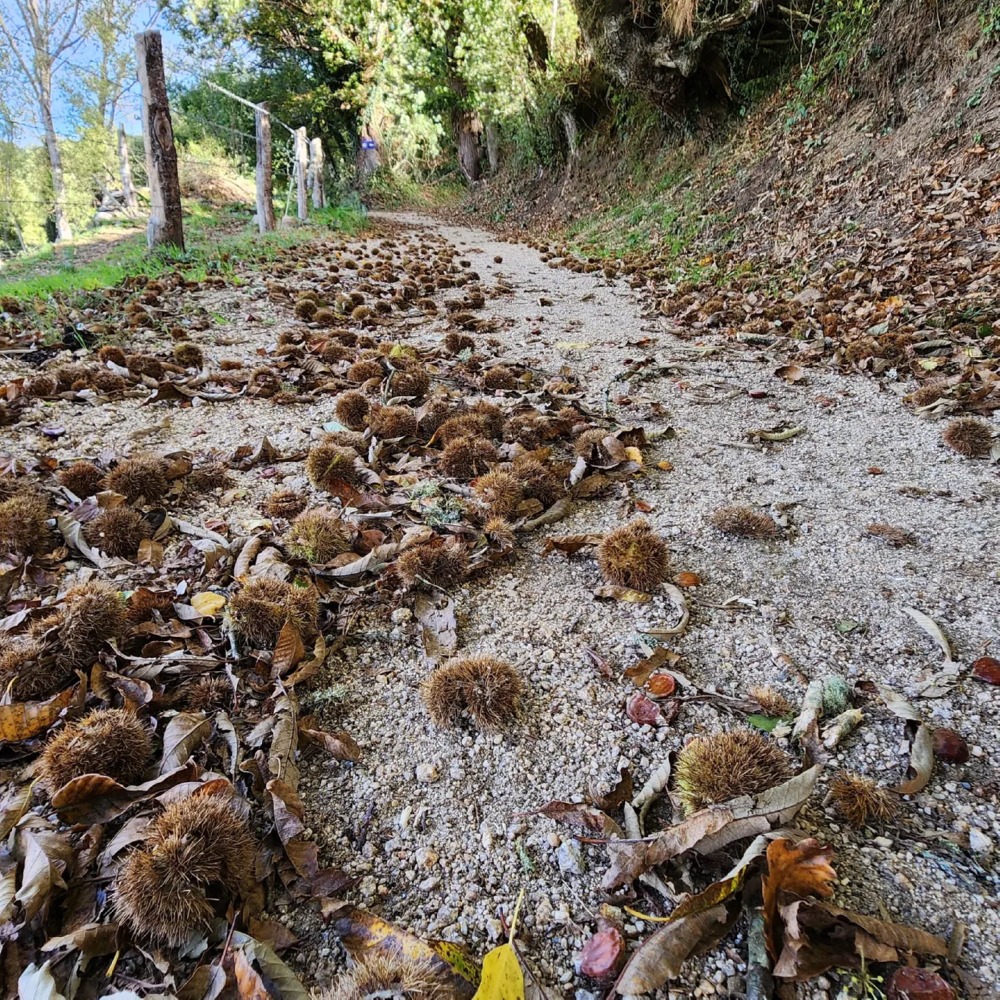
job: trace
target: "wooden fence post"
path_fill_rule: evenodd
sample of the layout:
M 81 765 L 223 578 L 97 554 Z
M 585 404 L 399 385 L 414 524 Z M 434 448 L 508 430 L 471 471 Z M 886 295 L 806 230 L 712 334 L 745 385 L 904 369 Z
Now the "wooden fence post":
M 302 127 L 295 130 L 295 172 L 297 191 L 297 216 L 300 222 L 306 222 L 308 215 L 308 200 L 307 183 L 308 161 L 308 141 L 306 128 Z
M 162 38 L 159 31 L 151 30 L 135 35 L 139 78 L 142 91 L 142 122 L 151 205 L 151 210 L 147 230 L 147 243 L 150 249 L 162 245 L 173 245 L 183 250 L 184 246 L 181 202 L 176 153 L 165 80 Z
M 118 133 L 118 148 L 120 177 L 122 185 L 124 205 L 127 211 L 131 213 L 136 211 L 138 207 L 131 171 L 127 141 L 124 125 L 120 123 Z
M 324 165 L 324 155 L 321 139 L 317 137 L 310 140 L 310 161 L 309 166 L 311 177 L 311 188 L 313 209 L 319 209 L 325 208 L 325 196 L 323 171 Z
M 275 220 L 272 185 L 272 157 L 269 107 L 267 103 L 262 103 L 255 108 L 256 156 L 256 203 L 258 228 L 261 234 L 275 230 Z

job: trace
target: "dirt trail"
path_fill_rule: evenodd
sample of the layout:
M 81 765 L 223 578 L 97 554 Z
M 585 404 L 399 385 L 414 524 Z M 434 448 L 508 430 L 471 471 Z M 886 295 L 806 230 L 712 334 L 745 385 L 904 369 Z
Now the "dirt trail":
M 410 611 L 366 615 L 304 703 L 326 729 L 347 729 L 363 748 L 360 765 L 349 767 L 307 754 L 300 791 L 323 864 L 342 866 L 360 881 L 352 897 L 417 933 L 454 939 L 480 954 L 502 934 L 497 910 L 526 888 L 523 950 L 543 985 L 561 995 L 594 987 L 574 973 L 573 958 L 596 925 L 606 853 L 598 846 L 579 848 L 566 829 L 528 813 L 552 799 L 577 800 L 589 789 L 606 789 L 627 764 L 640 784 L 688 735 L 730 728 L 744 719 L 707 701 L 687 701 L 673 724 L 657 728 L 630 723 L 623 708 L 632 685 L 620 672 L 642 657 L 642 634 L 676 620 L 665 596 L 643 605 L 595 601 L 598 573 L 591 557 L 540 554 L 546 533 L 606 532 L 641 510 L 670 544 L 673 572 L 696 572 L 704 584 L 691 592 L 691 627 L 668 644 L 682 657 L 679 668 L 700 688 L 740 697 L 754 684 L 770 683 L 798 705 L 803 691 L 797 672 L 873 681 L 906 693 L 941 667 L 941 652 L 902 610 L 915 607 L 937 621 L 949 636 L 964 677 L 947 697 L 918 701 L 926 720 L 964 732 L 973 756 L 965 766 L 939 766 L 929 788 L 904 805 L 902 822 L 877 840 L 846 827 L 816 793 L 797 824 L 835 848 L 839 905 L 891 916 L 947 936 L 957 914 L 968 923 L 968 964 L 986 982 L 1000 981 L 994 845 L 1000 843 L 995 769 L 1000 760 L 996 690 L 968 680 L 968 665 L 1000 632 L 1000 576 L 994 554 L 1000 531 L 1000 477 L 987 461 L 962 461 L 940 447 L 940 425 L 910 416 L 899 403 L 906 386 L 812 368 L 793 385 L 772 374 L 783 359 L 751 346 L 680 340 L 622 283 L 550 267 L 530 248 L 412 216 L 388 217 L 435 232 L 455 245 L 489 287 L 501 279 L 515 291 L 489 299 L 483 313 L 508 322 L 493 335 L 497 357 L 525 363 L 543 379 L 565 370 L 582 378 L 585 405 L 619 424 L 666 432 L 644 456 L 646 474 L 608 499 L 580 503 L 567 520 L 522 539 L 515 563 L 455 592 L 460 651 L 501 655 L 522 670 L 529 690 L 522 724 L 503 736 L 434 730 L 421 703 L 418 686 L 428 672 Z M 65 421 L 70 433 L 55 442 L 27 430 L 4 449 L 59 458 L 141 448 L 226 453 L 266 435 L 284 454 L 302 452 L 333 416 L 331 396 L 284 407 L 249 398 L 182 409 L 125 401 L 74 411 L 49 403 L 35 426 Z M 292 313 L 266 300 L 263 275 L 248 275 L 243 287 L 194 294 L 195 310 L 214 319 L 210 335 L 198 338 L 211 364 L 228 357 L 253 365 Z M 834 753 L 826 774 L 847 767 L 894 786 L 906 771 L 903 725 L 873 706 L 860 729 Z M 309 984 L 327 982 L 341 966 L 334 935 L 307 908 L 288 904 L 276 914 L 304 939 L 290 960 Z M 692 962 L 670 996 L 741 995 L 743 939 Z M 728 502 L 762 506 L 787 525 L 785 538 L 769 542 L 729 539 L 707 525 L 706 515 Z M 250 531 L 272 481 L 241 473 L 225 508 L 210 498 L 184 517 L 225 517 L 234 533 Z M 896 549 L 864 533 L 873 521 L 912 531 L 917 544 Z M 747 432 L 782 425 L 804 428 L 786 443 L 752 444 Z M 410 343 L 436 345 L 447 328 L 444 318 L 414 328 Z M 799 988 L 801 997 L 831 997 L 831 978 Z M 609 661 L 616 679 L 604 679 L 588 659 L 588 648 Z M 987 838 L 977 854 L 967 847 L 970 826 Z M 921 830 L 957 833 L 961 849 Z M 367 816 L 366 840 L 359 855 L 352 839 Z M 626 918 L 632 942 L 651 929 Z M 305 485 L 299 463 L 281 485 Z

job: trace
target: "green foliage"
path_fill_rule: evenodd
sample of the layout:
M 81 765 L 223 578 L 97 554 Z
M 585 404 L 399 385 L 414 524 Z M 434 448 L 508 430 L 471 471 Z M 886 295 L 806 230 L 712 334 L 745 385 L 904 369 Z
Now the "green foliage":
M 433 4 L 420 0 L 331 0 L 304 8 L 255 0 L 170 0 L 173 21 L 193 45 L 209 46 L 243 37 L 260 59 L 258 69 L 240 75 L 229 88 L 254 100 L 270 99 L 273 113 L 294 126 L 306 124 L 311 135 L 319 135 L 338 156 L 337 173 L 351 175 L 362 125 L 378 140 L 382 176 L 373 180 L 376 195 L 392 198 L 405 195 L 405 179 L 423 182 L 446 173 L 454 167 L 454 134 L 459 120 L 475 131 L 486 121 L 510 124 L 524 153 L 550 163 L 558 159 L 558 128 L 553 128 L 561 95 L 546 87 L 524 35 L 526 25 L 544 40 L 551 26 L 551 0 L 442 0 Z M 244 115 L 222 106 L 219 98 L 200 85 L 178 95 L 183 114 L 216 121 L 235 131 L 253 131 Z M 564 2 L 554 32 L 561 52 L 575 44 L 576 28 L 571 4 Z M 535 88 L 542 85 L 541 108 L 536 111 Z M 227 148 L 235 155 L 241 141 L 235 137 Z M 197 125 L 180 117 L 182 129 L 194 130 Z
M 813 12 L 813 23 L 802 33 L 803 67 L 798 89 L 805 93 L 811 93 L 829 77 L 843 73 L 859 51 L 883 0 L 824 0 Z M 865 54 L 868 59 L 877 59 L 882 53 L 871 51 Z
M 980 24 L 984 38 L 991 42 L 1000 40 L 1000 2 L 993 1 L 981 4 L 979 14 Z
M 859 970 L 843 970 L 843 983 L 841 991 L 838 995 L 838 1000 L 881 1000 L 885 1000 L 886 995 L 883 987 L 884 977 L 874 974 L 862 957 L 862 963 Z

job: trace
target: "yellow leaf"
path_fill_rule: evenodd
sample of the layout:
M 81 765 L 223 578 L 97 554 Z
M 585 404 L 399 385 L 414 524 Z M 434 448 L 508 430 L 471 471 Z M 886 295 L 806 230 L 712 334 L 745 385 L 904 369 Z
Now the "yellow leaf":
M 657 462 L 657 468 L 663 471 L 673 471 L 673 465 L 669 461 L 664 460 Z
M 524 1000 L 524 980 L 522 971 L 512 945 L 508 943 L 498 947 L 489 952 L 483 960 L 481 981 L 473 1000 Z
M 428 943 L 431 950 L 447 964 L 461 979 L 474 983 L 480 976 L 480 969 L 476 961 L 458 945 L 444 940 L 436 940 Z
M 218 614 L 226 604 L 226 600 L 225 596 L 211 592 L 202 592 L 192 596 L 190 603 L 193 608 L 202 616 L 214 616 Z
M 635 462 L 642 467 L 643 461 L 641 451 L 636 447 L 630 446 L 625 448 L 625 453 L 628 459 Z

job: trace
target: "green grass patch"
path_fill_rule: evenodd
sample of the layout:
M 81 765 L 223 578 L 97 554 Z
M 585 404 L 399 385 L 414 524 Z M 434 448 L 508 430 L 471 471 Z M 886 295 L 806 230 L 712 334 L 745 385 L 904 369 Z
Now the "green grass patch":
M 179 269 L 191 280 L 200 280 L 210 274 L 234 276 L 239 265 L 265 262 L 274 259 L 280 248 L 299 244 L 315 237 L 320 230 L 333 229 L 351 234 L 359 233 L 365 226 L 364 208 L 347 204 L 329 207 L 314 213 L 307 225 L 260 235 L 252 221 L 247 221 L 246 211 L 214 210 L 197 203 L 185 204 L 185 251 L 163 246 L 150 252 L 146 247 L 144 226 L 129 231 L 103 255 L 77 263 L 76 259 L 79 249 L 95 241 L 86 239 L 65 247 L 50 247 L 17 261 L 5 270 L 0 282 L 0 296 L 24 301 L 60 297 L 117 285 L 127 278 L 141 275 L 150 278 Z

